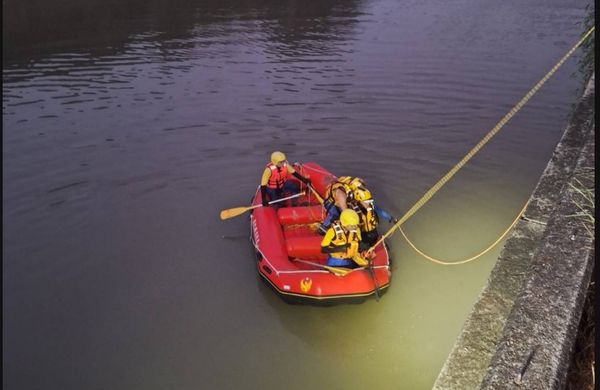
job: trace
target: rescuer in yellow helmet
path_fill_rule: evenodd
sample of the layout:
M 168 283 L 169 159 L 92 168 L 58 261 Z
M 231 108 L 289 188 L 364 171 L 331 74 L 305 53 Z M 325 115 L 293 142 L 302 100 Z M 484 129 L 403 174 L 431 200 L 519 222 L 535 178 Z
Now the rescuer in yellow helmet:
M 353 197 L 353 191 L 350 185 L 353 178 L 348 176 L 343 176 L 338 178 L 328 185 L 324 201 L 323 206 L 327 212 L 327 214 L 323 222 L 318 229 L 319 234 L 325 234 L 332 222 L 340 217 L 340 213 L 347 208 L 347 201 Z
M 354 210 L 359 215 L 362 240 L 369 245 L 373 245 L 379 237 L 377 229 L 380 218 L 392 222 L 397 221 L 397 219 L 382 209 L 375 205 L 370 191 L 366 186 L 364 180 L 358 177 L 342 176 L 330 184 L 327 191 L 324 206 L 327 211 L 327 215 L 318 230 L 319 234 L 324 234 L 333 220 L 337 219 L 342 211 L 349 208 Z
M 266 166 L 263 172 L 260 184 L 261 191 L 262 205 L 267 206 L 269 201 L 280 199 L 285 193 L 294 194 L 299 192 L 299 187 L 297 183 L 289 179 L 290 175 L 293 176 L 305 184 L 310 186 L 310 180 L 297 173 L 293 167 L 288 163 L 285 154 L 279 151 L 276 151 L 271 154 L 271 160 Z
M 348 201 L 348 208 L 353 210 L 358 214 L 360 222 L 359 224 L 362 238 L 363 241 L 370 246 L 374 245 L 380 237 L 377 229 L 380 218 L 386 220 L 391 223 L 399 221 L 395 217 L 390 214 L 376 205 L 375 204 L 370 191 L 363 186 L 359 186 L 354 189 L 352 200 Z
M 339 220 L 332 222 L 321 243 L 321 253 L 328 253 L 327 265 L 332 267 L 339 266 L 343 266 L 347 267 L 356 265 L 361 266 L 367 266 L 369 261 L 365 257 L 365 252 L 369 246 L 364 244 L 361 239 L 361 235 L 359 227 L 359 216 L 354 210 L 346 209 L 341 212 Z

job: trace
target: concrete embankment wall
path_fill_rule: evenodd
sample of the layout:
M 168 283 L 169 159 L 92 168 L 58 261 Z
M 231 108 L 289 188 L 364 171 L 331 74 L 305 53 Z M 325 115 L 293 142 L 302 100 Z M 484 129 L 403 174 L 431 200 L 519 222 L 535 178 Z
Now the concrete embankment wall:
M 534 191 L 526 211 L 507 239 L 495 266 L 490 275 L 434 385 L 434 389 L 502 389 L 515 388 L 538 389 L 563 389 L 580 317 L 594 262 L 593 238 L 583 226 L 581 220 L 572 216 L 580 211 L 572 200 L 577 195 L 571 185 L 587 184 L 593 187 L 595 134 L 594 111 L 595 90 L 592 76 L 555 151 Z

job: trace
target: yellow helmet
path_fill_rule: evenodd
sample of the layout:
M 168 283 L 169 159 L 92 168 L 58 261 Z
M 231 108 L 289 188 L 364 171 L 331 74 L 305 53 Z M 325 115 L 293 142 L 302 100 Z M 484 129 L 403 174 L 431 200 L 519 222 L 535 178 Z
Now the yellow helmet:
M 286 160 L 286 158 L 285 154 L 279 151 L 276 151 L 271 154 L 271 161 L 273 164 L 277 164 L 278 163 Z
M 362 188 L 358 188 L 354 190 L 354 198 L 359 201 L 367 201 L 372 200 L 372 196 L 369 190 L 363 187 Z
M 354 199 L 361 201 L 368 201 L 372 199 L 372 196 L 370 192 L 366 187 L 363 179 L 356 177 L 350 181 L 349 185 L 353 193 Z
M 365 185 L 364 181 L 360 178 L 358 177 L 356 177 L 352 179 L 349 184 L 352 189 L 355 190 L 359 188 L 364 187 Z
M 359 217 L 357 213 L 353 210 L 351 209 L 347 209 L 343 210 L 340 216 L 340 221 L 343 227 L 344 226 L 357 226 L 359 223 Z

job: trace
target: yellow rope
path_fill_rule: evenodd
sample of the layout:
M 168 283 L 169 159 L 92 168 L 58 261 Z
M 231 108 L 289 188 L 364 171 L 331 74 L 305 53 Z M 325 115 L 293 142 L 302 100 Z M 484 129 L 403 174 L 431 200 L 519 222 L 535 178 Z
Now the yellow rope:
M 369 253 L 386 238 L 388 237 L 414 214 L 448 181 L 498 132 L 530 99 L 587 38 L 588 38 L 595 29 L 593 26 L 558 62 L 516 105 L 512 108 L 478 144 L 474 147 L 447 173 L 417 201 L 376 243 L 369 249 Z
M 529 204 L 529 200 L 528 200 L 509 227 L 504 231 L 500 237 L 487 248 L 478 254 L 469 258 L 464 260 L 451 262 L 437 259 L 430 256 L 424 253 L 415 246 L 409 239 L 401 227 L 399 229 L 401 233 L 409 245 L 419 254 L 425 258 L 435 263 L 442 265 L 455 265 L 464 264 L 473 261 L 487 253 L 499 243 L 513 227 L 522 215 Z

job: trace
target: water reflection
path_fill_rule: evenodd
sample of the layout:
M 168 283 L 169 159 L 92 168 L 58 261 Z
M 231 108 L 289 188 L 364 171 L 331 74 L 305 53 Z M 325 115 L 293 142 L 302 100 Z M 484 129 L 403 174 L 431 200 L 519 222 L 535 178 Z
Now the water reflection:
M 190 49 L 197 46 L 216 44 L 225 45 L 230 42 L 225 36 L 234 35 L 237 42 L 244 44 L 246 39 L 258 43 L 262 41 L 282 44 L 271 47 L 273 54 L 289 56 L 302 54 L 319 55 L 335 47 L 350 33 L 358 15 L 359 1 L 345 2 L 334 0 L 302 2 L 296 1 L 279 2 L 274 0 L 245 2 L 227 1 L 167 1 L 161 0 L 139 1 L 135 0 L 119 1 L 107 1 L 91 0 L 84 2 L 69 0 L 46 1 L 30 0 L 21 2 L 8 0 L 3 5 L 3 58 L 10 63 L 18 61 L 19 57 L 34 59 L 41 54 L 45 55 L 66 50 L 76 52 L 83 51 L 93 57 L 99 57 L 118 54 L 132 39 L 145 38 L 169 49 Z M 262 40 L 252 36 L 252 31 L 264 31 L 265 35 Z M 196 41 L 188 41 L 193 37 L 197 37 Z
M 187 95 L 216 94 L 227 88 L 219 79 L 220 73 L 226 70 L 231 76 L 232 88 L 239 88 L 237 81 L 251 80 L 250 86 L 258 88 L 262 80 L 269 80 L 276 94 L 323 91 L 335 94 L 343 93 L 350 84 L 342 79 L 352 76 L 353 68 L 339 66 L 339 57 L 349 51 L 345 47 L 350 39 L 359 14 L 357 2 L 343 3 L 332 1 L 303 3 L 274 1 L 237 4 L 233 2 L 178 2 L 174 4 L 159 1 L 143 2 L 80 2 L 62 1 L 52 5 L 34 2 L 24 2 L 37 10 L 31 15 L 26 6 L 7 6 L 5 32 L 3 80 L 5 84 L 3 106 L 8 116 L 14 115 L 13 107 L 31 105 L 48 112 L 48 105 L 61 104 L 67 113 L 82 104 L 84 109 L 103 110 L 122 107 L 126 103 L 114 95 L 131 89 L 130 103 L 172 99 L 175 88 L 183 88 Z M 181 86 L 181 76 L 202 69 L 201 82 L 191 92 L 189 79 Z M 267 106 L 305 104 L 309 102 L 286 101 L 265 96 Z M 57 118 L 58 112 L 40 113 L 37 118 Z M 156 85 L 149 90 L 148 82 L 138 83 L 143 73 L 146 79 Z M 22 123 L 29 118 L 17 118 L 16 123 Z M 255 68 L 262 68 L 262 73 L 257 73 Z M 326 102 L 313 102 L 317 106 Z M 34 19 L 37 27 L 31 28 Z

